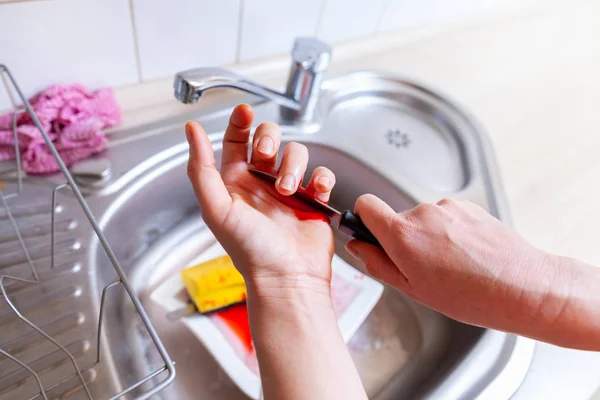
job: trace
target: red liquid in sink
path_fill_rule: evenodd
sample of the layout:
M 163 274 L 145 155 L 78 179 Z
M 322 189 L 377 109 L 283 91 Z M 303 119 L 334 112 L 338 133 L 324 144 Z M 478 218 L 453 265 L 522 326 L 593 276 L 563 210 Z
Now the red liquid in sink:
M 227 309 L 215 313 L 215 316 L 226 324 L 243 345 L 245 349 L 250 353 L 253 349 L 253 343 L 249 325 L 248 313 L 246 304 L 236 304 Z M 336 274 L 333 274 L 331 287 L 333 304 L 336 315 L 341 315 L 356 296 L 358 289 L 357 287 Z
M 238 304 L 217 313 L 216 314 L 235 334 L 249 352 L 253 349 L 253 345 L 249 325 L 247 307 L 245 304 Z
M 258 362 L 251 335 L 249 325 L 247 307 L 245 304 L 239 304 L 210 315 L 209 317 L 233 349 L 235 353 L 256 376 L 259 376 Z M 334 273 L 332 276 L 332 297 L 335 314 L 339 318 L 358 294 L 360 288 L 350 282 Z

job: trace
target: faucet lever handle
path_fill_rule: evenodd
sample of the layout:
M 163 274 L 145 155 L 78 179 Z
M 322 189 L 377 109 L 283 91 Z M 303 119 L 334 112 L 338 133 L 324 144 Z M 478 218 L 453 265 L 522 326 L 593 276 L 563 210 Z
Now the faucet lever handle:
M 323 72 L 327 70 L 329 66 L 331 58 L 331 47 L 315 38 L 309 37 L 299 37 L 296 38 L 292 52 L 292 59 L 297 68 L 315 73 L 319 72 Z

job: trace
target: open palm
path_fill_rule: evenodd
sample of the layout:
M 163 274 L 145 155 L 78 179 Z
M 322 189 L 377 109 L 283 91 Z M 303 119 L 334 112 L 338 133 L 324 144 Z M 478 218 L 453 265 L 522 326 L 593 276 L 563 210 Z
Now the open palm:
M 228 253 L 247 281 L 276 279 L 279 285 L 283 281 L 293 285 L 305 285 L 314 280 L 324 282 L 329 285 L 331 278 L 331 261 L 333 253 L 333 235 L 331 227 L 321 220 L 297 219 L 298 206 L 281 201 L 298 189 L 307 166 L 308 154 L 306 147 L 298 143 L 290 143 L 285 147 L 275 186 L 261 180 L 248 172 L 248 165 L 252 165 L 275 171 L 280 140 L 280 129 L 275 123 L 262 123 L 256 130 L 252 143 L 250 163 L 248 157 L 249 138 L 253 119 L 253 111 L 249 105 L 240 105 L 233 110 L 223 141 L 221 173 L 217 170 L 212 145 L 202 127 L 196 122 L 186 123 L 186 133 L 190 148 L 188 174 L 199 202 L 204 220 Z M 327 201 L 335 182 L 335 176 L 328 168 L 318 167 L 313 173 L 306 190 L 320 200 Z

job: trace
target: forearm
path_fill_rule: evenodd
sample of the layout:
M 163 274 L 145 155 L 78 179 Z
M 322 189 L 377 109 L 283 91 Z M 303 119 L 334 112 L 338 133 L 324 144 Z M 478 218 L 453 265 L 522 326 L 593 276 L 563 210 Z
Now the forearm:
M 587 350 L 600 351 L 600 269 L 566 257 L 549 256 L 545 258 L 548 264 L 547 268 L 556 268 L 555 278 L 552 287 L 543 298 L 536 323 L 531 325 L 535 328 L 532 337 L 561 346 Z
M 282 287 L 264 289 L 250 286 L 248 301 L 250 323 L 259 364 L 265 399 L 288 399 L 292 400 L 341 398 L 346 399 L 367 399 L 357 372 L 340 332 L 334 312 L 328 287 L 306 289 L 302 288 Z

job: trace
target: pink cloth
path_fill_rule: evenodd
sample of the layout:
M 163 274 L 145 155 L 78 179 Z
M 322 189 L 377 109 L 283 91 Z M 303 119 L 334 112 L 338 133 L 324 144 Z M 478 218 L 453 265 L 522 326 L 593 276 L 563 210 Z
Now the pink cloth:
M 122 118 L 121 111 L 112 90 L 108 88 L 92 92 L 80 85 L 53 85 L 29 100 L 38 118 L 67 166 L 104 150 L 106 146 L 106 138 L 101 129 L 119 124 Z M 58 164 L 51 154 L 40 133 L 31 120 L 27 113 L 19 113 L 17 117 L 17 133 L 23 169 L 30 174 L 45 174 L 59 171 Z M 0 116 L 0 161 L 15 158 L 12 124 L 13 112 Z

